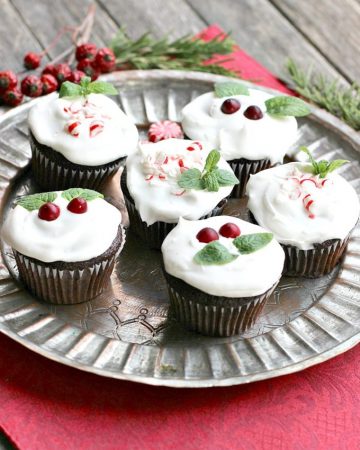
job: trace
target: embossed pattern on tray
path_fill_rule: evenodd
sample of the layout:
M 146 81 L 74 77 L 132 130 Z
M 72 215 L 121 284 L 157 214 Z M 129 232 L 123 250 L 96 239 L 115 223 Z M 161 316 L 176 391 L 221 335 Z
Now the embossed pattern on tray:
M 348 349 L 360 341 L 360 229 L 358 226 L 350 240 L 346 256 L 342 264 L 328 276 L 315 280 L 284 277 L 266 305 L 258 323 L 244 336 L 232 338 L 209 338 L 185 331 L 168 315 L 168 298 L 161 270 L 159 252 L 149 249 L 129 231 L 127 242 L 118 260 L 107 292 L 90 302 L 78 305 L 66 306 L 48 305 L 39 301 L 24 290 L 16 280 L 17 272 L 11 250 L 3 242 L 0 266 L 0 330 L 29 348 L 54 360 L 85 370 L 111 377 L 174 387 L 195 387 L 240 384 L 297 371 L 325 360 Z M 134 71 L 108 75 L 107 79 L 115 83 L 119 90 L 118 103 L 144 131 L 149 122 L 167 118 L 177 120 L 182 107 L 194 97 L 211 89 L 212 83 L 223 78 L 208 74 L 158 71 Z M 30 155 L 26 122 L 27 111 L 31 104 L 26 104 L 0 118 L 0 188 L 2 215 L 6 216 L 6 211 L 14 196 L 37 190 L 28 167 Z M 315 109 L 313 115 L 300 121 L 299 139 L 303 145 L 308 145 L 316 157 L 345 158 L 355 161 L 341 169 L 343 174 L 360 194 L 359 139 L 354 132 L 330 115 Z M 246 218 L 246 203 L 232 200 L 225 213 Z M 108 187 L 107 194 L 113 198 L 125 212 L 117 178 Z M 293 146 L 292 157 L 300 157 Z

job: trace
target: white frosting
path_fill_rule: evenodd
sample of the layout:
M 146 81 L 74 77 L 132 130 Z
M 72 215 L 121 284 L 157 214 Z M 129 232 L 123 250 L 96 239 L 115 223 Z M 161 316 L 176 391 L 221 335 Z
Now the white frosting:
M 82 214 L 76 214 L 67 210 L 68 200 L 61 197 L 61 192 L 57 192 L 57 197 L 53 202 L 60 207 L 60 215 L 56 220 L 50 221 L 41 220 L 38 216 L 38 210 L 30 211 L 19 205 L 10 211 L 3 226 L 2 233 L 4 239 L 12 248 L 25 255 L 46 262 L 62 261 L 67 262 L 74 262 L 85 261 L 98 256 L 105 252 L 111 245 L 117 235 L 122 216 L 119 210 L 101 198 L 88 201 L 88 211 Z
M 76 164 L 93 166 L 105 164 L 132 153 L 136 149 L 138 140 L 138 132 L 133 122 L 117 105 L 114 101 L 102 94 L 92 94 L 87 97 L 87 101 L 80 97 L 74 98 L 50 96 L 34 105 L 30 111 L 28 119 L 30 129 L 38 142 L 48 146 L 60 153 L 68 160 Z
M 249 160 L 270 159 L 273 164 L 282 162 L 286 152 L 295 141 L 297 136 L 297 123 L 295 117 L 286 117 L 278 118 L 271 116 L 266 113 L 265 101 L 274 96 L 259 90 L 249 89 L 250 96 L 240 95 L 231 97 L 217 98 L 213 92 L 206 93 L 198 97 L 183 108 L 182 113 L 182 126 L 185 133 L 190 139 L 198 139 L 219 150 L 227 161 L 235 159 L 244 158 Z M 240 102 L 241 108 L 233 114 L 224 114 L 221 110 L 221 106 L 227 98 L 234 98 Z M 253 105 L 260 107 L 264 115 L 260 120 L 248 120 L 243 114 L 247 107 Z
M 241 229 L 241 235 L 265 232 L 261 227 L 230 216 L 219 216 L 199 221 L 188 221 L 181 218 L 177 226 L 168 234 L 162 245 L 162 250 L 165 269 L 167 273 L 184 281 L 190 285 L 206 293 L 217 296 L 233 297 L 237 298 L 261 295 L 273 286 L 281 277 L 285 257 L 282 248 L 274 239 L 266 246 L 250 254 L 240 255 L 232 262 L 222 265 L 200 265 L 194 262 L 193 258 L 206 244 L 199 242 L 196 237 L 197 233 L 204 227 L 210 227 L 218 231 L 223 224 L 231 222 L 236 224 Z M 225 246 L 233 255 L 239 254 L 233 243 L 233 239 L 220 236 L 219 242 Z
M 198 219 L 212 210 L 220 201 L 231 193 L 233 186 L 222 187 L 216 192 L 210 192 L 206 190 L 185 190 L 179 187 L 177 183 L 180 175 L 186 168 L 198 168 L 201 172 L 204 167 L 206 158 L 210 150 L 203 147 L 202 143 L 181 139 L 167 139 L 157 143 L 145 144 L 140 144 L 137 152 L 129 156 L 126 163 L 127 173 L 127 186 L 142 220 L 146 222 L 148 226 L 158 221 L 169 223 L 177 223 L 180 216 L 193 220 Z M 224 169 L 233 173 L 232 169 L 222 157 L 218 164 L 219 168 Z M 194 148 L 193 152 L 186 149 L 190 146 Z
M 334 172 L 330 173 L 324 180 L 311 174 L 311 165 L 302 163 L 291 163 L 266 170 L 251 176 L 247 186 L 247 193 L 249 197 L 248 206 L 258 223 L 262 226 L 272 231 L 278 241 L 284 244 L 295 246 L 303 250 L 311 249 L 315 243 L 321 243 L 330 239 L 344 239 L 355 225 L 358 219 L 360 209 L 358 196 L 352 186 L 342 177 Z

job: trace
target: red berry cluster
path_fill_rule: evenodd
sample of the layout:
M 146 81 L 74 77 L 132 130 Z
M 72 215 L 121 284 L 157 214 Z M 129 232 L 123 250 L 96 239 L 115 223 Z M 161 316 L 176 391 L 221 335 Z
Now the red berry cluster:
M 4 71 L 0 71 L 0 102 L 10 106 L 18 106 L 22 101 L 24 96 L 31 97 L 36 97 L 48 94 L 59 89 L 64 81 L 70 81 L 78 84 L 83 76 L 90 76 L 93 81 L 102 73 L 112 72 L 115 68 L 115 56 L 112 50 L 108 48 L 103 48 L 97 49 L 96 45 L 91 43 L 84 43 L 76 47 L 75 54 L 77 61 L 76 69 L 72 69 L 69 64 L 65 63 L 45 65 L 40 75 L 35 74 L 27 75 L 19 82 L 18 77 L 13 71 L 8 70 Z M 29 52 L 24 57 L 24 67 L 28 70 L 35 70 L 39 68 L 41 63 L 42 57 L 45 53 L 37 53 Z

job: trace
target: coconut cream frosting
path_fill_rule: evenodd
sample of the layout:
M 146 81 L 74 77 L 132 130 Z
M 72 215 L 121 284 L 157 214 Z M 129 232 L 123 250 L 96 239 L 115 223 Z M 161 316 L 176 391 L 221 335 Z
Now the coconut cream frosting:
M 218 216 L 207 219 L 196 221 L 188 221 L 180 217 L 178 225 L 168 234 L 162 245 L 162 251 L 165 269 L 167 273 L 210 295 L 239 298 L 261 295 L 277 283 L 281 276 L 284 263 L 284 253 L 280 245 L 273 239 L 265 246 L 250 254 L 241 254 L 231 262 L 221 265 L 200 265 L 194 261 L 194 255 L 206 246 L 196 238 L 199 231 L 206 227 L 210 227 L 217 231 L 225 224 L 230 222 L 238 226 L 241 232 L 241 236 L 254 233 L 263 233 L 265 230 L 258 226 L 230 216 Z M 218 242 L 224 246 L 234 255 L 238 254 L 237 250 L 233 243 L 233 239 L 220 236 Z
M 37 141 L 44 145 L 48 146 L 60 153 L 68 160 L 76 164 L 92 166 L 106 164 L 131 153 L 136 149 L 138 140 L 138 132 L 133 122 L 117 105 L 114 101 L 102 94 L 91 94 L 85 98 L 79 96 L 75 98 L 52 96 L 38 102 L 31 108 L 28 119 L 30 129 Z
M 231 193 L 233 186 L 220 187 L 217 192 L 210 192 L 206 190 L 186 190 L 179 187 L 178 182 L 179 176 L 187 169 L 196 168 L 202 171 L 207 157 L 211 149 L 205 148 L 201 142 L 181 139 L 167 139 L 157 143 L 145 144 L 140 144 L 137 152 L 129 156 L 126 163 L 127 175 L 127 185 L 129 192 L 142 219 L 149 226 L 158 221 L 169 223 L 176 223 L 180 216 L 193 220 L 198 219 L 209 212 L 223 199 Z M 232 169 L 222 157 L 218 164 L 219 168 L 233 173 Z
M 356 224 L 359 216 L 360 208 L 358 196 L 352 186 L 341 176 L 333 171 L 324 178 L 313 175 L 311 165 L 302 163 L 289 163 L 259 173 L 251 176 L 247 186 L 247 194 L 249 198 L 248 207 L 259 224 L 272 232 L 277 240 L 283 244 L 295 246 L 303 250 L 312 249 L 314 244 L 323 242 L 330 239 L 344 239 Z
M 53 202 L 60 207 L 60 216 L 55 220 L 49 221 L 43 220 L 38 217 L 39 210 L 30 211 L 19 205 L 15 206 L 9 213 L 5 221 L 2 231 L 2 235 L 5 241 L 13 248 L 24 255 L 46 262 L 53 262 L 57 261 L 72 262 L 85 261 L 98 256 L 105 252 L 116 238 L 122 217 L 119 210 L 101 198 L 97 198 L 87 202 L 88 208 L 84 214 L 77 214 L 70 212 L 67 208 L 69 201 L 62 197 L 60 190 Z
M 190 139 L 198 139 L 219 150 L 227 161 L 242 158 L 250 160 L 270 159 L 272 164 L 282 162 L 285 154 L 291 145 L 295 142 L 297 135 L 297 123 L 295 117 L 274 117 L 266 113 L 265 101 L 274 96 L 259 90 L 249 89 L 249 95 L 238 95 L 230 97 L 217 98 L 214 92 L 206 93 L 196 98 L 182 109 L 182 126 L 185 133 Z M 236 99 L 240 104 L 240 109 L 232 114 L 224 114 L 221 110 L 222 103 L 229 98 Z M 243 112 L 251 105 L 257 105 L 262 111 L 263 117 L 258 120 L 252 120 L 245 117 Z

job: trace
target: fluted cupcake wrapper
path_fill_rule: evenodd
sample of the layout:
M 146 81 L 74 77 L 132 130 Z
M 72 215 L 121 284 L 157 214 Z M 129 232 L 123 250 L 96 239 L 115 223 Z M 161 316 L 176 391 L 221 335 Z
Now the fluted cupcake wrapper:
M 165 238 L 178 223 L 168 223 L 159 221 L 149 226 L 142 220 L 140 215 L 136 208 L 133 200 L 127 188 L 126 181 L 126 170 L 125 168 L 121 178 L 121 187 L 124 197 L 129 217 L 130 224 L 130 228 L 144 240 L 148 243 L 149 247 L 155 249 L 160 249 Z M 221 215 L 227 202 L 227 198 L 225 198 L 211 211 L 207 214 L 201 217 L 199 220 Z
M 302 250 L 293 246 L 282 245 L 285 255 L 284 275 L 293 276 L 301 276 L 311 278 L 321 277 L 332 271 L 342 256 L 346 248 L 350 235 L 350 234 L 343 240 L 336 240 L 330 244 L 326 244 L 326 243 L 318 245 L 313 249 L 307 250 Z
M 115 174 L 121 166 L 125 165 L 126 157 L 120 158 L 112 163 L 96 166 L 81 166 L 67 161 L 64 163 L 58 158 L 53 159 L 41 149 L 42 146 L 37 144 L 34 140 L 31 140 L 32 156 L 32 169 L 36 182 L 45 190 L 63 190 L 74 187 L 79 187 L 99 190 L 104 182 Z
M 114 247 L 113 251 L 104 253 L 106 256 L 95 258 L 92 263 L 82 262 L 78 268 L 66 267 L 76 265 L 76 263 L 45 263 L 26 256 L 14 250 L 13 251 L 21 279 L 29 291 L 39 298 L 49 303 L 56 304 L 78 304 L 89 300 L 100 294 L 105 289 L 109 282 L 114 266 L 117 255 L 119 254 L 125 242 L 125 231 L 121 228 L 121 240 L 120 245 Z
M 241 158 L 239 159 L 227 161 L 231 167 L 235 174 L 235 175 L 239 180 L 239 184 L 234 186 L 234 188 L 231 194 L 231 198 L 240 198 L 244 196 L 246 191 L 246 186 L 248 181 L 251 174 L 254 174 L 266 169 L 270 168 L 272 166 L 271 161 L 267 159 L 259 160 L 252 161 Z
M 194 288 L 193 294 L 188 295 L 191 288 L 188 284 L 184 290 L 184 282 L 176 278 L 169 275 L 165 271 L 170 301 L 171 311 L 174 316 L 185 328 L 208 336 L 227 337 L 241 334 L 253 326 L 275 288 L 277 283 L 273 285 L 270 289 L 261 295 L 242 299 L 219 297 L 204 293 Z

